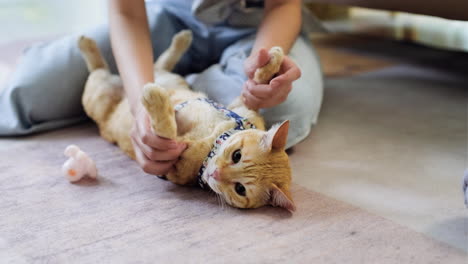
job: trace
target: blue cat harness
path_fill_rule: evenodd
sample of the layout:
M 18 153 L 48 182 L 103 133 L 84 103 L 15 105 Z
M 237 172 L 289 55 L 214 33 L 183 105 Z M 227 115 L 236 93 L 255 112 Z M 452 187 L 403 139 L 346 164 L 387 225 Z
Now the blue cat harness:
M 203 180 L 202 176 L 207 166 L 209 161 L 214 157 L 221 146 L 229 137 L 238 132 L 248 129 L 255 129 L 256 127 L 246 118 L 240 116 L 234 112 L 228 109 L 222 105 L 211 100 L 207 98 L 199 98 L 190 100 L 177 105 L 174 108 L 177 113 L 179 111 L 191 102 L 198 101 L 205 103 L 209 105 L 225 115 L 226 117 L 235 121 L 235 127 L 224 132 L 216 138 L 210 151 L 207 156 L 204 160 L 199 170 L 197 177 L 197 181 L 199 186 L 204 189 L 210 189 L 207 183 Z

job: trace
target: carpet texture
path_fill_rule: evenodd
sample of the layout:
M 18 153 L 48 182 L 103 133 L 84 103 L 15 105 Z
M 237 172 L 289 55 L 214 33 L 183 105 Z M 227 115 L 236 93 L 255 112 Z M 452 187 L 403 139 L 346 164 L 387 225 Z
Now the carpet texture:
M 217 263 L 270 263 L 275 262 L 306 263 L 466 263 L 467 254 L 366 211 L 329 198 L 296 185 L 292 190 L 299 211 L 292 215 L 278 208 L 267 207 L 255 210 L 239 210 L 228 207 L 222 208 L 213 194 L 197 189 L 177 186 L 145 174 L 138 168 L 137 164 L 122 154 L 119 149 L 99 138 L 97 130 L 93 124 L 88 124 L 21 139 L 0 139 L 0 259 L 8 263 L 148 263 L 162 262 Z M 73 143 L 78 145 L 96 161 L 100 177 L 98 182 L 86 181 L 71 185 L 61 173 L 60 168 L 65 159 L 63 151 L 66 146 Z
M 330 54 L 321 53 L 324 67 L 328 64 L 337 66 L 348 63 L 335 63 L 342 54 L 356 56 L 364 59 L 351 60 L 357 70 L 367 70 L 356 74 L 326 79 L 324 98 L 318 125 L 314 127 L 310 136 L 296 148 L 298 156 L 292 161 L 298 164 L 296 172 L 296 182 L 302 186 L 376 214 L 468 252 L 468 211 L 464 205 L 461 184 L 464 171 L 467 167 L 468 155 L 467 105 L 468 99 L 468 53 L 451 52 L 426 48 L 412 44 L 388 41 L 374 38 L 343 35 L 331 35 L 317 39 L 316 46 L 330 50 Z M 387 66 L 368 70 L 368 66 L 377 65 L 384 62 L 392 62 Z M 367 58 L 379 62 L 369 64 Z M 345 66 L 343 73 L 350 73 Z

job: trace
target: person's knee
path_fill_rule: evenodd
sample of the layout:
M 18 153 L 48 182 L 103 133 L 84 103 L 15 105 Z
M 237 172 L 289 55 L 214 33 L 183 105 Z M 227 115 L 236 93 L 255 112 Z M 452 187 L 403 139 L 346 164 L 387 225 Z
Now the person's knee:
M 45 44 L 37 44 L 29 48 L 23 55 L 9 83 L 10 89 L 18 90 L 21 98 L 16 98 L 22 101 L 36 101 L 40 100 L 49 101 L 50 107 L 60 105 L 58 109 L 48 109 L 51 111 L 62 109 L 63 104 L 75 106 L 72 115 L 81 113 L 80 96 L 88 74 L 84 60 L 80 56 L 77 46 L 77 42 L 78 36 L 70 36 Z M 54 99 L 65 103 L 54 102 Z
M 293 83 L 293 88 L 288 98 L 288 100 L 292 99 L 295 103 L 294 104 L 300 108 L 305 109 L 305 113 L 310 113 L 314 124 L 317 120 L 322 102 L 323 94 L 323 76 L 319 58 L 312 45 L 308 40 L 301 36 L 295 43 L 289 54 L 290 58 L 296 63 L 301 70 L 302 73 L 301 78 Z
M 302 107 L 298 106 L 296 107 L 290 106 L 282 111 L 282 113 L 275 114 L 267 111 L 264 115 L 266 123 L 268 128 L 275 124 L 280 123 L 286 120 L 290 120 L 290 126 L 288 136 L 288 145 L 289 147 L 294 145 L 305 138 L 310 132 L 311 126 L 316 123 L 319 109 L 317 107 L 313 107 L 307 104 L 303 104 Z
M 264 115 L 267 127 L 285 120 L 290 120 L 290 127 L 288 137 L 288 148 L 296 144 L 305 138 L 310 132 L 311 126 L 317 123 L 322 101 L 323 93 L 323 82 L 319 68 L 311 68 L 303 69 L 303 74 L 300 79 L 293 83 L 293 87 L 285 102 L 273 108 L 261 110 L 263 115 Z
M 70 120 L 83 117 L 84 113 L 81 103 L 81 96 L 88 73 L 85 63 L 81 56 L 77 46 L 78 34 L 61 38 L 56 40 L 33 45 L 26 50 L 21 57 L 17 66 L 3 91 L 0 95 L 2 102 L 0 112 L 3 111 L 6 126 L 11 128 L 0 127 L 4 133 L 14 134 L 26 133 L 43 130 L 65 124 L 65 120 Z M 57 122 L 64 121 L 55 125 L 49 122 Z M 92 37 L 96 34 L 86 34 Z

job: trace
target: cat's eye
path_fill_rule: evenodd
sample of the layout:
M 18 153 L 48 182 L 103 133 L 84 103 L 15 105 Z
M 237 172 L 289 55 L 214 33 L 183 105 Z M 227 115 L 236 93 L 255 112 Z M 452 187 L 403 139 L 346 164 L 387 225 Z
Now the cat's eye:
M 242 155 L 241 156 L 241 151 L 242 150 L 238 149 L 237 150 L 233 152 L 232 156 L 232 160 L 234 164 L 238 163 L 241 159 Z
M 235 189 L 236 193 L 242 196 L 246 196 L 246 190 L 244 186 L 240 183 L 236 183 L 235 185 Z

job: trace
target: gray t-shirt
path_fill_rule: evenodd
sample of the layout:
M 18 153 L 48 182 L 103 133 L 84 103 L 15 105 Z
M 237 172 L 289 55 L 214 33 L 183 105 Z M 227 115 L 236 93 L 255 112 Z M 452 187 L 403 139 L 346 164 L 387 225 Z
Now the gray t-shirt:
M 222 1 L 216 0 L 194 0 L 192 4 L 192 12 L 197 19 L 207 24 L 211 24 L 226 23 L 232 26 L 257 26 L 261 21 L 263 14 L 263 8 L 264 0 L 226 0 Z
M 226 24 L 235 27 L 258 27 L 262 19 L 264 11 L 264 0 L 158 0 L 173 6 L 177 6 L 189 9 L 193 16 L 199 21 L 207 25 Z M 308 33 L 316 31 L 325 31 L 319 20 L 309 11 L 303 7 L 302 18 L 303 18 L 302 29 L 302 33 Z

